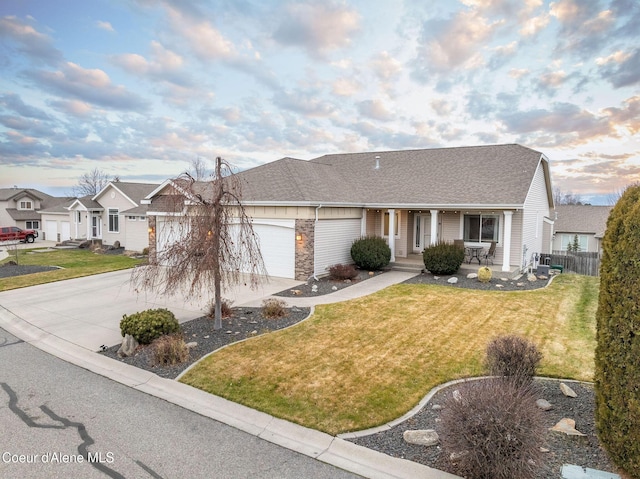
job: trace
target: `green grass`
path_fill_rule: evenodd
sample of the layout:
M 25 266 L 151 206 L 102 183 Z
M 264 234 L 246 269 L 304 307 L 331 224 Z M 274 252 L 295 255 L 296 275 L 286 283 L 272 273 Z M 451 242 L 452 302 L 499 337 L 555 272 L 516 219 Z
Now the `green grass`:
M 592 381 L 595 344 L 595 314 L 598 292 L 598 278 L 561 274 L 548 288 L 518 292 L 463 290 L 444 286 L 424 285 L 396 285 L 365 298 L 318 307 L 310 319 L 292 328 L 262 336 L 224 349 L 210 356 L 188 372 L 180 381 L 209 392 L 306 426 L 333 434 L 376 426 L 397 418 L 412 408 L 432 387 L 450 380 L 484 374 L 482 364 L 487 343 L 498 335 L 512 333 L 527 337 L 537 345 L 544 356 L 539 373 L 543 375 Z
M 130 268 L 141 262 L 141 260 L 119 255 L 112 255 L 96 254 L 88 250 L 60 250 L 37 253 L 30 249 L 18 250 L 18 261 L 20 265 L 56 266 L 63 269 L 6 278 L 0 278 L 0 291 L 4 291 L 19 288 L 102 273 Z M 10 251 L 10 257 L 3 260 L 0 264 L 15 260 L 15 251 Z

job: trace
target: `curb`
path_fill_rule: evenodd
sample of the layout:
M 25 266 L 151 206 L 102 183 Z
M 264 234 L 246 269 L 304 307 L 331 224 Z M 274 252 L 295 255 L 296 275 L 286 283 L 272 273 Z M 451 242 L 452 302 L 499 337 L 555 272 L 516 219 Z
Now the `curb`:
M 459 479 L 457 476 L 410 461 L 389 456 L 349 442 L 337 437 L 286 421 L 227 400 L 173 380 L 161 378 L 155 374 L 98 354 L 45 332 L 18 317 L 0 305 L 0 327 L 33 346 L 65 361 L 150 395 L 160 398 L 184 408 L 231 426 L 262 439 L 350 472 L 374 479 Z

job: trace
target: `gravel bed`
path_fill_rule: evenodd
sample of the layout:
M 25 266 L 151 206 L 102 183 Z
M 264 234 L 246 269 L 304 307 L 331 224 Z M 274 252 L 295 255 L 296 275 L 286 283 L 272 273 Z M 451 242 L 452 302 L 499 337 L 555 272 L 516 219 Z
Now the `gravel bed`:
M 553 405 L 553 410 L 543 412 L 546 429 L 551 428 L 563 418 L 575 419 L 577 429 L 587 437 L 573 437 L 547 430 L 546 441 L 543 447 L 550 450 L 544 454 L 545 463 L 540 469 L 536 477 L 540 479 L 560 479 L 563 464 L 571 464 L 611 472 L 617 471 L 600 445 L 596 436 L 594 420 L 595 400 L 593 385 L 584 383 L 566 382 L 577 394 L 576 398 L 565 397 L 559 389 L 560 380 L 536 379 L 535 384 L 540 398 L 544 398 Z M 351 442 L 396 457 L 413 461 L 455 474 L 459 474 L 440 446 L 425 447 L 406 443 L 403 438 L 404 430 L 433 429 L 442 434 L 439 420 L 440 410 L 432 409 L 433 405 L 443 405 L 457 387 L 452 385 L 437 392 L 425 406 L 414 416 L 386 431 L 354 439 L 346 439 Z
M 471 279 L 467 278 L 467 273 L 459 273 L 452 275 L 443 275 L 439 276 L 426 272 L 417 275 L 405 281 L 404 284 L 436 284 L 456 288 L 483 290 L 508 291 L 529 290 L 541 288 L 545 286 L 549 283 L 549 277 L 545 276 L 537 276 L 535 281 L 529 281 L 526 274 L 514 279 L 495 273 L 491 280 L 486 283 L 482 283 L 476 278 Z M 448 283 L 449 278 L 457 277 L 457 284 Z
M 176 378 L 181 372 L 204 356 L 226 345 L 251 337 L 288 327 L 301 321 L 309 315 L 310 308 L 289 308 L 286 316 L 278 319 L 266 319 L 261 314 L 261 308 L 233 308 L 232 317 L 222 319 L 222 329 L 215 331 L 213 327 L 213 320 L 205 316 L 181 324 L 185 342 L 197 342 L 196 346 L 190 349 L 190 358 L 184 363 L 170 367 L 154 366 L 152 362 L 152 349 L 148 346 L 139 346 L 133 356 L 122 358 L 117 355 L 120 344 L 107 348 L 101 354 L 154 373 L 161 377 L 172 379 Z
M 50 271 L 59 269 L 58 267 L 50 266 L 19 265 L 10 262 L 0 265 L 0 278 L 4 278 L 29 274 Z
M 373 272 L 358 270 L 358 275 L 352 280 L 333 280 L 328 277 L 323 277 L 316 280 L 312 278 L 305 283 L 290 289 L 285 290 L 277 293 L 273 296 L 288 297 L 308 297 L 319 296 L 332 293 L 358 283 L 382 274 L 386 271 L 377 271 Z M 311 290 L 316 285 L 317 291 Z

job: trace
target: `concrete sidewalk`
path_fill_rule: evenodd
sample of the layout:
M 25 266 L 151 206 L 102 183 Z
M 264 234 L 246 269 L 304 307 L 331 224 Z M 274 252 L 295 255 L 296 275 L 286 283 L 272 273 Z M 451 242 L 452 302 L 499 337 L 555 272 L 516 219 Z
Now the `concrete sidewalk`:
M 391 457 L 333 436 L 288 422 L 204 392 L 173 380 L 161 378 L 154 374 L 93 352 L 96 342 L 91 336 L 106 338 L 115 332 L 118 343 L 121 339 L 118 327 L 122 309 L 129 313 L 134 309 L 163 306 L 186 317 L 202 314 L 201 305 L 192 305 L 185 300 L 172 304 L 158 298 L 140 298 L 131 292 L 127 280 L 129 272 L 115 272 L 0 293 L 0 326 L 17 337 L 46 352 L 78 366 L 154 396 L 158 397 L 281 446 L 365 477 L 408 479 L 452 479 L 456 476 L 410 461 Z M 287 298 L 300 307 L 342 301 L 364 296 L 411 277 L 413 273 L 389 272 L 331 294 L 309 298 Z M 290 280 L 276 281 L 270 287 L 250 297 L 239 295 L 236 306 L 260 305 L 264 297 L 299 284 Z

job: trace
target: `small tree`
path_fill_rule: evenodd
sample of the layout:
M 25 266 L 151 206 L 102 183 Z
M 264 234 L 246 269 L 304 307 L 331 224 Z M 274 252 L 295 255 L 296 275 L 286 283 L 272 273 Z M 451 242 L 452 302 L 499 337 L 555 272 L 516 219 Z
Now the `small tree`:
M 227 162 L 218 156 L 214 173 L 208 181 L 198 182 L 188 173 L 172 181 L 173 192 L 156 199 L 169 216 L 165 231 L 155 231 L 156 236 L 165 235 L 174 239 L 156 253 L 156 261 L 146 267 L 135 268 L 132 274 L 132 282 L 136 290 L 152 290 L 170 295 L 186 292 L 189 296 L 213 298 L 215 302 L 214 329 L 222 328 L 222 290 L 245 281 L 245 272 L 251 287 L 256 287 L 267 274 L 260 251 L 258 238 L 253 231 L 251 220 L 245 210 L 242 200 L 241 183 Z
M 581 249 L 579 239 L 577 234 L 573 237 L 572 250 L 574 252 L 579 252 Z
M 640 185 L 627 188 L 610 213 L 603 242 L 603 253 L 600 272 L 600 284 L 598 308 L 596 315 L 597 329 L 597 342 L 595 358 L 596 424 L 599 438 L 615 463 L 624 469 L 634 478 L 640 478 L 640 308 L 640 249 Z

